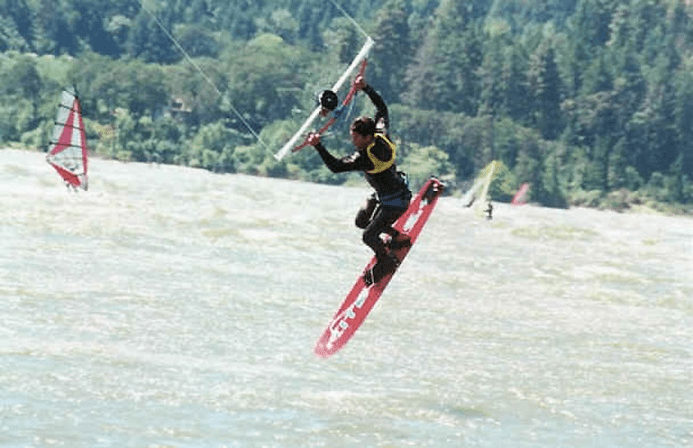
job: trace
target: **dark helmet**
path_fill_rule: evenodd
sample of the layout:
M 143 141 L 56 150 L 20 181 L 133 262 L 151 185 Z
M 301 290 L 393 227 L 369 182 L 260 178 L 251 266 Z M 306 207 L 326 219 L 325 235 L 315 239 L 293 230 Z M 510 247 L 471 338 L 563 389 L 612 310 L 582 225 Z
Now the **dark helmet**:
M 330 90 L 325 90 L 319 94 L 319 99 L 320 105 L 325 109 L 332 111 L 336 109 L 338 105 L 339 101 L 338 97 L 336 93 Z

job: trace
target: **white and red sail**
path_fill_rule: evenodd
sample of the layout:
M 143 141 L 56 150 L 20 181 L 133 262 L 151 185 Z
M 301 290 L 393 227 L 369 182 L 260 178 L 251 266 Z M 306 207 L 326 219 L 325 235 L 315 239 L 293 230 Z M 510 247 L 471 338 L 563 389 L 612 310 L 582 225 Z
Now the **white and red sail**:
M 54 168 L 67 184 L 73 187 L 88 190 L 88 150 L 86 142 L 86 137 L 79 99 L 75 93 L 70 91 L 63 91 L 55 123 L 53 135 L 46 158 L 47 162 Z

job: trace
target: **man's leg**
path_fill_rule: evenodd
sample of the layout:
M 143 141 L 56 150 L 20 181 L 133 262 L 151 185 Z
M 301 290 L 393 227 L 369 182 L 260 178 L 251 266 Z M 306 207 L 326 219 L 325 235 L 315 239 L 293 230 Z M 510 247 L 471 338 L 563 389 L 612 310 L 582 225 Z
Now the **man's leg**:
M 363 242 L 373 250 L 377 258 L 377 262 L 372 269 L 364 273 L 364 280 L 369 285 L 376 283 L 387 274 L 393 271 L 399 265 L 399 261 L 395 255 L 389 251 L 387 247 L 380 237 L 381 233 L 389 233 L 395 229 L 390 226 L 404 213 L 405 209 L 396 209 L 379 206 L 375 213 L 371 222 L 366 228 L 363 234 Z
M 363 242 L 372 249 L 379 260 L 385 260 L 389 258 L 387 249 L 384 243 L 380 237 L 382 233 L 392 234 L 394 232 L 399 233 L 390 226 L 403 214 L 405 210 L 379 206 L 375 212 L 371 221 L 366 227 L 363 233 Z
M 365 202 L 361 209 L 357 213 L 355 220 L 355 224 L 357 228 L 365 229 L 369 224 L 372 220 L 378 202 L 375 195 L 371 195 Z

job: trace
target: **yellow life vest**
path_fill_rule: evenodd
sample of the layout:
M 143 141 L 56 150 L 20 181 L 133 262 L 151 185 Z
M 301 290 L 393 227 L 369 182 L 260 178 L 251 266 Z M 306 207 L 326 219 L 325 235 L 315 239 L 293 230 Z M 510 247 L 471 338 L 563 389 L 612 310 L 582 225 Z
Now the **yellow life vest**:
M 385 135 L 380 133 L 376 133 L 374 141 L 366 148 L 366 152 L 369 158 L 372 162 L 375 167 L 371 170 L 367 171 L 368 174 L 377 174 L 382 172 L 388 169 L 394 164 L 396 156 L 396 145 L 388 139 Z M 377 137 L 380 137 L 390 148 L 391 152 L 391 156 L 389 160 L 383 161 L 379 159 L 372 153 L 372 148 L 375 146 Z

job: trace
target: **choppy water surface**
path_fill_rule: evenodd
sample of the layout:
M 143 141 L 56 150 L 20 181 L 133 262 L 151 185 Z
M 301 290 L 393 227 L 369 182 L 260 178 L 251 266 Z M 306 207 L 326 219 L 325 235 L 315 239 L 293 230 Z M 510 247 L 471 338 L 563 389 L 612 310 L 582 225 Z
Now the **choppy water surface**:
M 417 244 L 363 326 L 345 348 L 327 361 L 312 354 L 312 347 L 370 255 L 351 222 L 368 190 L 234 175 L 217 175 L 194 169 L 92 160 L 90 192 L 69 193 L 39 153 L 0 149 L 0 447 L 352 447 L 681 447 L 693 445 L 693 222 L 690 218 L 496 205 L 494 221 L 481 220 L 455 198 L 443 197 Z

